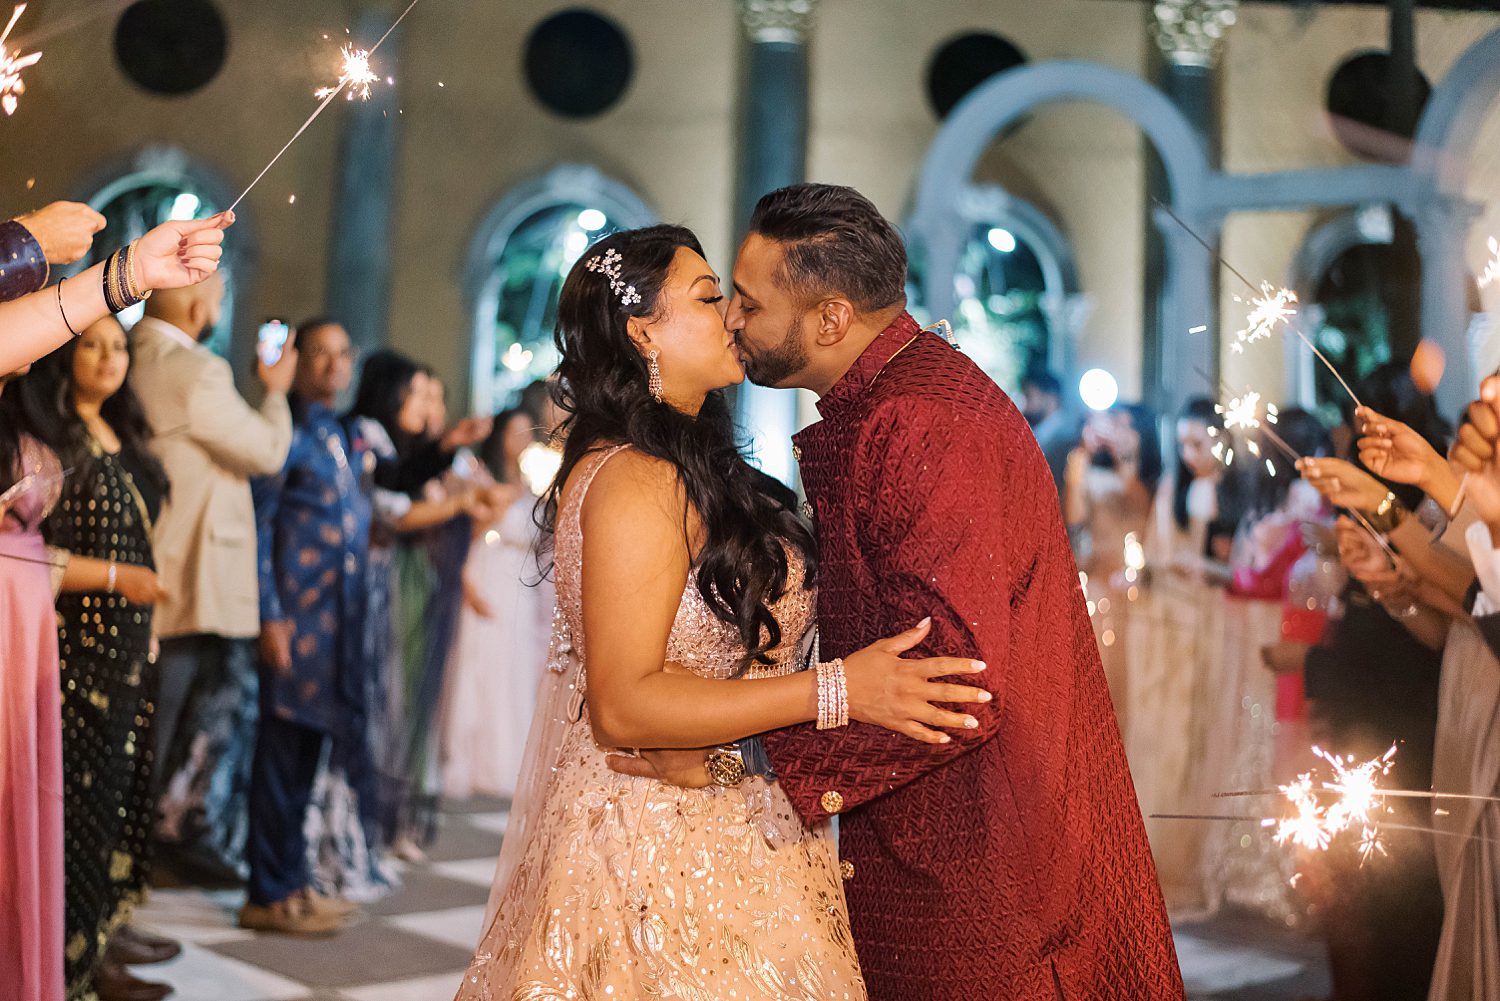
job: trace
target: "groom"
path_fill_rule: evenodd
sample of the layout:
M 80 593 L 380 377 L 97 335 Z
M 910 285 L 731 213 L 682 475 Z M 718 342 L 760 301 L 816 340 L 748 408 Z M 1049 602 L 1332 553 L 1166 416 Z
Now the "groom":
M 849 907 L 859 958 L 874 1001 L 1178 1000 L 1184 996 L 1162 898 L 1049 469 L 1018 408 L 975 364 L 905 312 L 906 255 L 898 232 L 853 189 L 805 183 L 773 192 L 759 202 L 734 268 L 735 294 L 727 315 L 750 379 L 759 384 L 816 391 L 822 420 L 795 436 L 795 449 L 820 539 L 818 620 L 824 657 L 841 657 L 930 615 L 932 632 L 912 656 L 966 656 L 984 660 L 990 670 L 958 681 L 989 687 L 994 702 L 969 709 L 980 725 L 938 746 L 863 724 L 819 732 L 809 723 L 762 737 L 777 779 L 809 825 L 838 814 Z M 611 760 L 617 770 L 701 785 L 703 754 L 689 751 Z

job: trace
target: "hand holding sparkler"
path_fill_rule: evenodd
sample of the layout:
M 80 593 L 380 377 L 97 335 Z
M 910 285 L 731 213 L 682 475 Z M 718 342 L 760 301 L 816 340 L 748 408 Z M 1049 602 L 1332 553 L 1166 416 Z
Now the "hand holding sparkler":
M 1482 399 L 1471 404 L 1452 453 L 1454 466 L 1464 470 L 1464 496 L 1481 521 L 1490 526 L 1492 535 L 1500 539 L 1500 442 L 1500 417 L 1493 404 Z
M 222 255 L 224 232 L 235 220 L 233 212 L 222 212 L 203 220 L 170 221 L 151 230 L 137 242 L 135 258 L 136 276 L 140 287 L 147 290 L 179 288 L 197 284 L 216 271 Z
M 1311 457 L 1299 460 L 1296 465 L 1303 478 L 1334 506 L 1362 512 L 1368 514 L 1374 512 L 1386 498 L 1388 491 L 1385 485 L 1365 471 L 1345 460 L 1327 457 Z
M 1352 518 L 1341 516 L 1336 521 L 1339 559 L 1350 575 L 1360 582 L 1376 601 L 1396 603 L 1409 602 L 1412 598 L 1398 558 L 1376 544 L 1370 533 Z
M 119 302 L 112 303 L 105 282 L 106 272 L 118 263 L 121 275 L 128 266 L 132 297 L 158 289 L 180 288 L 201 282 L 217 269 L 222 252 L 223 230 L 233 222 L 233 213 L 225 212 L 206 220 L 171 221 L 153 229 L 129 248 L 71 278 L 60 280 L 55 285 L 0 304 L 0 328 L 7 335 L 0 339 L 0 373 L 14 372 L 59 347 L 86 328 L 120 308 Z
M 1469 405 L 1449 458 L 1469 473 L 1478 473 L 1495 458 L 1497 450 L 1496 440 L 1500 437 L 1500 375 L 1492 375 L 1481 382 L 1480 397 Z
M 105 217 L 81 202 L 58 201 L 15 219 L 36 239 L 49 265 L 66 265 L 80 260 L 90 249 L 94 235 L 106 226 Z
M 1361 407 L 1355 413 L 1361 428 L 1361 436 L 1356 443 L 1360 462 L 1376 476 L 1389 481 L 1417 486 L 1447 508 L 1458 485 L 1458 481 L 1446 460 L 1429 442 L 1408 425 L 1383 415 L 1367 407 Z

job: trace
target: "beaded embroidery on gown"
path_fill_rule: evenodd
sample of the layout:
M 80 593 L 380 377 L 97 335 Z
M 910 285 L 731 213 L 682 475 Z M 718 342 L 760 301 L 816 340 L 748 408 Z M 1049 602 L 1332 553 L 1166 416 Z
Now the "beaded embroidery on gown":
M 834 843 L 828 828 L 805 828 L 779 787 L 753 776 L 735 788 L 684 789 L 611 772 L 592 736 L 583 691 L 580 508 L 592 478 L 619 446 L 587 458 L 574 489 L 559 511 L 555 549 L 558 607 L 548 671 L 481 941 L 459 992 L 459 1001 L 552 1001 L 556 999 L 650 998 L 671 1001 L 863 999 L 867 996 L 855 955 Z M 690 576 L 669 637 L 667 659 L 703 677 L 728 678 L 745 651 L 736 630 L 713 616 Z M 814 591 L 802 589 L 803 566 L 794 558 L 786 595 L 772 607 L 788 641 L 770 654 L 775 663 L 752 670 L 752 678 L 796 671 L 798 640 L 813 623 Z

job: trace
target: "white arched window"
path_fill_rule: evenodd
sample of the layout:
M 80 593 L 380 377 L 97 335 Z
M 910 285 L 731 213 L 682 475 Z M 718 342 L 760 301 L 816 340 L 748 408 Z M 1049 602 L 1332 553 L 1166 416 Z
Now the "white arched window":
M 929 282 L 943 280 L 929 272 L 928 247 L 913 244 L 908 285 L 909 309 L 922 324 L 948 318 L 963 350 L 1003 388 L 1015 395 L 1027 370 L 1048 369 L 1066 377 L 1071 368 L 1072 335 L 1082 307 L 1070 245 L 1060 231 L 1039 209 L 996 188 L 971 189 L 964 203 L 962 240 L 951 271 L 953 316 L 931 316 L 926 301 Z
M 106 218 L 106 228 L 95 237 L 90 255 L 76 266 L 80 271 L 163 222 L 207 217 L 228 206 L 221 186 L 211 174 L 192 165 L 179 150 L 153 146 L 134 155 L 127 164 L 110 172 L 111 179 L 95 184 L 85 200 Z M 236 279 L 241 264 L 236 250 L 246 231 L 242 224 L 226 233 L 225 253 L 220 270 L 226 287 L 220 322 L 203 343 L 219 354 L 228 356 L 233 328 Z M 120 314 L 127 329 L 139 320 L 145 309 L 142 303 Z
M 650 225 L 657 217 L 629 188 L 589 167 L 563 166 L 512 190 L 491 210 L 471 245 L 466 286 L 473 316 L 471 403 L 475 412 L 492 412 L 512 403 L 517 393 L 530 382 L 547 376 L 557 363 L 553 337 L 559 294 L 566 275 L 586 247 L 609 232 Z

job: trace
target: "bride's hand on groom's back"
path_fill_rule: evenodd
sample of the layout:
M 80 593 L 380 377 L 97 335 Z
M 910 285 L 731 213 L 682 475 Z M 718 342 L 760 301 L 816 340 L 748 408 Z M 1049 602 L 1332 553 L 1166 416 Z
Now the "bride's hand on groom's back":
M 968 658 L 938 657 L 905 660 L 900 656 L 919 645 L 931 631 L 930 617 L 909 630 L 880 641 L 844 658 L 850 718 L 901 733 L 923 742 L 938 744 L 951 742 L 951 736 L 940 729 L 977 730 L 979 721 L 971 716 L 939 708 L 937 704 L 983 704 L 992 701 L 991 693 L 974 685 L 946 683 L 935 679 L 976 674 L 985 670 L 985 663 Z

